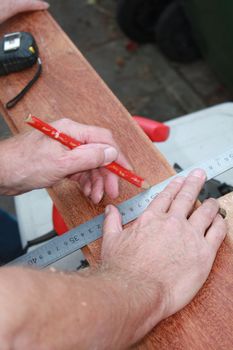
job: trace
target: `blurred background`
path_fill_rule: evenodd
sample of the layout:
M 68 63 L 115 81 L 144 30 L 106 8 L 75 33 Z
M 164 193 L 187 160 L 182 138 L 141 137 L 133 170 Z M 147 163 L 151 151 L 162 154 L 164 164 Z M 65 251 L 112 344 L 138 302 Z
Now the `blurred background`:
M 183 1 L 167 0 L 50 0 L 52 14 L 88 60 L 121 101 L 132 114 L 143 115 L 160 121 L 166 120 L 232 99 L 232 94 L 219 78 L 217 70 L 213 71 L 210 60 L 203 58 L 203 52 L 199 49 L 202 39 L 197 34 L 197 28 L 191 25 L 203 20 L 196 10 L 204 11 L 204 15 L 209 22 L 205 6 L 211 14 L 213 10 L 213 3 L 218 1 L 185 0 L 185 4 L 189 3 L 189 7 L 184 5 Z M 215 39 L 217 29 L 211 33 Z M 205 4 L 196 6 L 196 3 Z M 220 44 L 215 41 L 216 47 Z
M 222 2 L 215 0 L 101 0 L 50 0 L 50 11 L 64 30 L 99 74 L 128 110 L 131 114 L 144 116 L 160 121 L 164 121 L 227 101 L 231 101 L 233 93 L 230 64 L 231 64 L 231 41 L 233 6 L 229 0 Z M 14 212 L 13 202 L 11 198 L 0 197 L 0 206 L 10 212 Z M 8 130 L 5 124 L 0 123 L 0 138 L 8 136 Z

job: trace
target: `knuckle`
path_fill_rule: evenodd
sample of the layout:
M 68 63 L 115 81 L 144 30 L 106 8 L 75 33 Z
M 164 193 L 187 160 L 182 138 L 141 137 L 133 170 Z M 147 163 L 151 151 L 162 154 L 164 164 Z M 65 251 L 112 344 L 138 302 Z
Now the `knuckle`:
M 182 222 L 181 218 L 177 217 L 179 216 L 173 215 L 169 215 L 166 221 L 166 223 L 167 225 L 175 228 L 179 228 L 182 224 Z
M 106 138 L 107 139 L 113 139 L 113 135 L 111 130 L 110 132 L 110 130 L 106 128 L 103 128 L 101 129 L 103 134 Z
M 168 191 L 170 190 L 165 190 L 161 192 L 160 193 L 157 197 L 157 200 L 164 199 L 170 200 L 172 201 L 174 197 L 172 193 L 170 192 Z
M 200 186 L 203 182 L 204 180 L 203 179 L 196 176 L 189 176 L 186 181 L 186 182 L 192 184 L 190 185 L 195 185 Z
M 216 211 L 213 207 L 209 206 L 203 206 L 203 210 L 205 217 L 207 217 L 209 219 L 214 219 L 215 214 L 216 216 Z
M 139 224 L 139 226 L 143 226 L 145 224 L 149 222 L 155 218 L 155 215 L 151 209 L 147 209 L 142 215 L 141 214 L 137 220 L 137 224 Z
M 203 182 L 203 180 L 197 177 L 193 176 L 192 176 L 188 178 L 187 178 L 186 182 L 186 186 L 190 189 L 197 191 L 201 191 L 200 190 L 203 185 L 204 180 Z
M 50 124 L 53 126 L 57 128 L 64 128 L 62 129 L 66 130 L 72 126 L 75 122 L 68 118 L 64 117 L 64 118 L 58 120 Z
M 179 176 L 175 178 L 170 182 L 169 186 L 168 184 L 168 189 L 169 187 L 174 188 L 180 187 L 181 183 L 182 184 L 184 180 L 184 178 Z
M 102 163 L 103 165 L 105 161 L 105 157 L 104 150 L 103 149 L 99 149 L 96 153 L 95 159 L 96 167 L 98 167 L 102 165 Z
M 213 198 L 209 198 L 205 203 L 206 203 L 212 208 L 217 208 L 218 209 L 219 208 L 219 204 L 217 200 Z
M 71 124 L 72 122 L 69 118 L 63 117 L 63 118 L 59 120 L 59 123 L 62 125 L 66 126 Z
M 202 205 L 202 209 L 205 216 L 206 217 L 209 219 L 214 219 L 215 216 L 219 208 L 219 205 L 217 201 L 213 199 L 207 199 Z
M 56 166 L 59 172 L 60 171 L 62 172 L 69 168 L 70 162 L 70 155 L 63 155 L 61 156 L 56 159 L 55 160 Z
M 70 123 L 71 121 L 69 118 L 65 117 L 64 117 L 60 120 L 64 123 Z
M 190 202 L 190 203 L 194 202 L 196 198 L 194 196 L 190 191 L 186 190 L 187 191 L 183 191 L 178 194 L 177 198 L 180 200 L 182 200 L 186 202 Z

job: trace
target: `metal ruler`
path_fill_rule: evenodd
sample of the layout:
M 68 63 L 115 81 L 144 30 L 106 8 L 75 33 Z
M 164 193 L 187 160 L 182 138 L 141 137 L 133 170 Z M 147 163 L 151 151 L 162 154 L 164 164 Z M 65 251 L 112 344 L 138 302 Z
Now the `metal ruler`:
M 43 245 L 7 264 L 8 266 L 17 265 L 36 267 L 42 269 L 87 245 L 96 240 L 102 236 L 102 226 L 104 218 L 104 215 L 102 214 L 71 230 L 62 236 L 55 237 Z M 207 181 L 219 175 L 232 168 L 233 168 L 233 147 L 218 156 L 193 166 L 179 173 L 141 193 L 122 203 L 118 207 L 119 210 L 122 216 L 123 225 L 135 220 L 147 207 L 160 191 L 161 192 L 172 179 L 178 176 L 187 176 L 192 169 L 199 168 L 204 169 L 207 175 Z

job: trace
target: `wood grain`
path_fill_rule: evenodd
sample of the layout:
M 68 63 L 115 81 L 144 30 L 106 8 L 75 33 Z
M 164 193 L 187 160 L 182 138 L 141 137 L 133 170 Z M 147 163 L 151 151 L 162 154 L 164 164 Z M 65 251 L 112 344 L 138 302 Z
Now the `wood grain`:
M 0 110 L 13 133 L 23 132 L 30 129 L 22 121 L 28 113 L 32 113 L 47 121 L 55 120 L 66 116 L 78 122 L 106 127 L 112 130 L 114 136 L 132 163 L 135 170 L 153 184 L 159 182 L 174 173 L 168 163 L 134 122 L 128 113 L 90 66 L 81 54 L 48 13 L 44 12 L 18 16 L 0 27 L 0 34 L 22 30 L 32 32 L 38 43 L 44 68 L 42 77 L 18 106 L 10 111 L 5 111 L 4 104 L 18 92 L 32 76 L 32 70 L 11 75 L 0 79 Z M 233 213 L 232 209 L 233 195 L 221 199 L 222 206 L 227 209 L 229 221 L 229 234 L 221 249 L 210 277 L 202 290 L 192 303 L 181 312 L 162 323 L 136 348 L 141 349 L 196 349 L 233 349 L 233 326 L 232 317 L 233 305 L 231 300 L 233 293 L 233 254 L 232 250 L 233 230 Z M 96 208 L 82 196 L 77 185 L 67 180 L 49 190 L 50 195 L 70 228 L 84 222 L 101 212 L 109 201 L 108 197 Z M 116 204 L 136 194 L 139 190 L 127 183 L 121 181 L 121 195 Z M 99 259 L 100 241 L 90 245 L 89 250 L 85 252 L 90 262 L 95 263 Z

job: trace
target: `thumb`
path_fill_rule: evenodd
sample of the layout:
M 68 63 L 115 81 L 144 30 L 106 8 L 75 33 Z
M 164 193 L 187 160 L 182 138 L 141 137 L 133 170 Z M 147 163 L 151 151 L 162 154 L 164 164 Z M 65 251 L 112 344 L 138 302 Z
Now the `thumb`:
M 38 0 L 21 0 L 16 2 L 17 6 L 16 4 L 15 12 L 35 11 L 38 10 L 44 10 L 48 9 L 50 5 L 47 2 Z
M 67 152 L 68 164 L 67 170 L 69 174 L 73 174 L 84 171 L 95 169 L 106 165 L 116 160 L 118 156 L 118 151 L 113 147 L 108 145 L 100 144 L 86 144 L 88 145 L 83 145 L 72 150 Z
M 105 210 L 105 219 L 103 225 L 103 237 L 101 255 L 103 260 L 110 258 L 113 253 L 113 248 L 116 247 L 115 241 L 118 236 L 119 238 L 119 233 L 123 230 L 122 226 L 122 222 L 120 213 L 117 208 L 112 205 L 108 205 Z
M 112 205 L 108 205 L 105 209 L 105 219 L 103 225 L 103 231 L 104 237 L 107 233 L 109 235 L 113 235 L 122 231 L 122 220 L 121 215 L 119 211 L 116 207 Z

